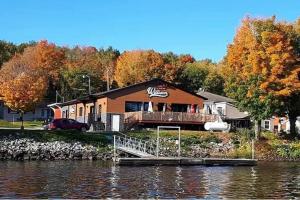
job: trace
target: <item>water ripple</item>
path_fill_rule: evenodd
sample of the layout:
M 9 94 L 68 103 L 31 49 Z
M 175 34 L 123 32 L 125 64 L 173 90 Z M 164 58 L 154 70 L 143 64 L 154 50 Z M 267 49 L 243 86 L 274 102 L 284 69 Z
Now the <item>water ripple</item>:
M 181 198 L 206 198 L 210 199 L 225 198 L 232 198 L 236 199 L 245 198 L 300 198 L 300 163 L 287 163 L 283 162 L 273 163 L 259 163 L 259 165 L 254 167 L 204 167 L 200 166 L 182 167 L 161 166 L 151 167 L 124 167 L 114 166 L 111 162 L 85 161 L 26 162 L 20 162 L 4 161 L 0 163 L 0 198 L 130 198 L 164 198 L 168 199 Z

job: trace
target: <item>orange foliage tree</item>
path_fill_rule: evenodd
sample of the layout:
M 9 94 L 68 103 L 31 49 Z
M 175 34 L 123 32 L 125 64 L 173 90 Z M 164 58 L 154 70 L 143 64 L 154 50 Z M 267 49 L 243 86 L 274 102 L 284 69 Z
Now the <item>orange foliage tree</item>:
M 115 74 L 115 79 L 119 86 L 123 86 L 132 84 L 143 81 L 152 79 L 153 78 L 162 77 L 163 65 L 164 64 L 162 56 L 158 53 L 152 50 L 146 50 L 148 51 L 140 50 L 136 50 L 132 51 L 127 51 L 120 55 L 117 61 L 116 69 Z
M 243 20 L 242 25 L 238 30 L 233 42 L 228 47 L 225 59 L 226 64 L 223 70 L 226 80 L 225 88 L 227 95 L 237 100 L 239 107 L 250 112 L 253 118 L 259 121 L 269 117 L 273 114 L 282 110 L 285 106 L 285 99 L 290 96 L 300 91 L 300 86 L 299 75 L 300 69 L 297 63 L 298 55 L 295 49 L 297 38 L 296 33 L 292 25 L 285 23 L 275 21 L 275 17 L 268 19 L 253 19 L 247 18 Z
M 17 55 L 8 62 L 4 64 L 0 72 L 0 90 L 1 98 L 9 108 L 15 111 L 19 111 L 22 121 L 22 130 L 23 128 L 23 114 L 34 109 L 34 108 L 41 100 L 44 97 L 47 86 L 46 76 L 41 74 L 38 70 L 33 69 L 21 55 Z M 46 74 L 46 72 L 43 73 Z

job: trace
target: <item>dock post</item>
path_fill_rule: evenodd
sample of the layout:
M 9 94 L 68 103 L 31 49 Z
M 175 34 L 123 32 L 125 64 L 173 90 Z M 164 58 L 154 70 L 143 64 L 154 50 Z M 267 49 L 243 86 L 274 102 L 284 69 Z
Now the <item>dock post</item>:
M 252 159 L 254 159 L 255 155 L 255 149 L 254 140 L 253 138 L 251 142 L 252 148 Z
M 182 156 L 181 155 L 181 130 L 179 126 L 179 142 L 178 146 L 179 144 L 178 149 L 178 157 Z
M 159 157 L 159 127 L 157 127 L 157 136 L 156 149 L 156 157 Z
M 116 136 L 115 135 L 113 136 L 114 142 L 114 153 L 113 151 L 114 155 L 114 162 L 116 162 Z

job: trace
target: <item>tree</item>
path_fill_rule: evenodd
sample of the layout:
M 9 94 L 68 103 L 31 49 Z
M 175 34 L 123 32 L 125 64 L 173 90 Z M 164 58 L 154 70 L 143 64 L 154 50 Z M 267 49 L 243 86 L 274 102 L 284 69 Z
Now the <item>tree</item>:
M 111 47 L 110 47 L 106 49 L 100 49 L 99 52 L 99 59 L 101 64 L 105 70 L 105 77 L 107 85 L 107 91 L 109 91 L 110 90 L 114 75 L 116 64 L 117 58 L 118 58 L 120 54 L 118 50 L 115 50 Z
M 136 50 L 132 51 L 127 51 L 120 55 L 117 61 L 115 76 L 115 80 L 116 80 L 119 86 L 124 86 L 140 82 L 154 78 L 159 78 L 163 76 L 161 72 L 163 71 L 163 64 L 164 64 L 162 56 L 158 53 L 152 50 Z
M 203 88 L 205 78 L 206 78 L 209 73 L 208 67 L 202 62 L 197 62 L 193 63 L 189 63 L 185 65 L 185 68 L 182 73 L 181 79 L 181 83 L 184 88 L 190 91 L 194 92 L 198 90 L 199 88 Z
M 7 41 L 0 40 L 0 70 L 3 63 L 4 63 L 10 60 L 15 54 L 19 53 L 23 53 L 23 52 L 26 47 L 35 45 L 37 43 L 32 42 L 28 43 L 21 43 L 20 45 L 16 45 L 10 42 L 5 42 Z
M 13 57 L 17 50 L 17 46 L 12 43 L 1 40 L 0 41 L 0 70 L 2 65 L 2 64 L 6 62 Z
M 203 83 L 203 89 L 206 91 L 220 95 L 224 95 L 224 79 L 222 75 L 216 70 L 218 69 L 210 69 L 208 74 L 205 79 Z
M 65 70 L 61 72 L 60 85 L 60 93 L 64 96 L 65 100 L 70 100 L 78 98 L 84 96 L 88 95 L 88 91 L 89 87 L 87 80 L 83 78 L 83 75 L 87 75 L 90 77 L 91 81 L 91 89 L 92 93 L 94 93 L 101 92 L 105 90 L 105 82 L 101 79 L 95 74 L 87 70 L 82 69 L 78 68 L 74 68 L 74 69 Z
M 242 25 L 237 32 L 235 37 L 233 43 L 228 46 L 226 58 L 226 66 L 224 72 L 226 79 L 225 90 L 227 95 L 235 99 L 240 108 L 249 112 L 253 118 L 258 121 L 258 126 L 261 119 L 271 117 L 271 115 L 277 113 L 282 114 L 287 107 L 284 100 L 298 92 L 300 88 L 299 81 L 297 75 L 300 69 L 297 64 L 297 55 L 294 46 L 296 43 L 296 34 L 294 33 L 292 25 L 275 21 L 275 17 L 268 19 L 253 19 L 247 18 L 243 20 Z M 259 134 L 259 129 L 256 129 L 256 133 Z
M 47 88 L 47 82 L 45 76 L 41 76 L 41 74 L 37 71 L 32 68 L 27 63 L 20 55 L 17 55 L 7 63 L 6 62 L 0 72 L 0 88 L 1 100 L 3 100 L 8 107 L 15 111 L 19 111 L 22 122 L 21 130 L 23 127 L 23 113 L 33 110 L 36 105 L 41 101 L 44 96 L 45 92 Z
M 190 63 L 185 63 L 184 68 L 180 78 L 181 83 L 184 88 L 193 92 L 199 90 L 197 89 L 201 88 L 214 93 L 221 94 L 223 93 L 223 85 L 224 81 L 222 77 L 217 70 L 217 65 L 210 60 L 208 59 L 204 59 L 206 60 L 201 60 L 196 62 Z

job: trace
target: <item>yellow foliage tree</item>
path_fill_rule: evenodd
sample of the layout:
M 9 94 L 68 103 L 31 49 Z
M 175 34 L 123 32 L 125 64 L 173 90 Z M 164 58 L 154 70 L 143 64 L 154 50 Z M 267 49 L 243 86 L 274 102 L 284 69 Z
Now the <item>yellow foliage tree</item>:
M 152 79 L 153 78 L 162 77 L 162 73 L 164 65 L 163 57 L 158 53 L 157 53 L 152 50 L 146 50 L 148 51 L 140 50 L 135 50 L 133 51 L 128 51 L 121 54 L 117 61 L 115 76 L 115 80 L 116 80 L 119 86 L 123 86 L 132 84 Z

